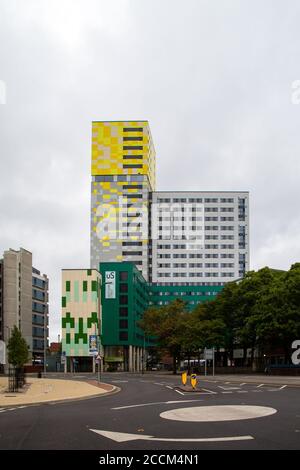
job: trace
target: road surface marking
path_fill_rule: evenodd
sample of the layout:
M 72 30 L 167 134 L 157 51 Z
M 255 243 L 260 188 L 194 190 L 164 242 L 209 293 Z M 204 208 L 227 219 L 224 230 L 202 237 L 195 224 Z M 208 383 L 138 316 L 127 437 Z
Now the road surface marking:
M 248 393 L 248 391 L 244 390 L 241 390 L 237 391 L 237 393 Z
M 153 383 L 156 385 L 164 386 L 166 384 L 162 383 Z
M 166 419 L 178 421 L 193 422 L 215 422 L 230 421 L 250 419 L 263 417 L 275 414 L 277 410 L 270 407 L 246 405 L 217 405 L 215 406 L 199 406 L 187 408 L 177 408 L 160 413 L 160 417 Z
M 248 383 L 241 383 L 240 386 L 246 385 Z
M 166 388 L 173 390 L 173 387 L 172 387 L 168 385 L 167 384 Z
M 151 436 L 147 435 L 124 433 L 114 432 L 102 430 L 90 429 L 90 431 L 119 443 L 124 442 L 138 440 L 160 441 L 171 442 L 218 442 L 235 441 L 250 440 L 254 439 L 253 436 L 248 435 L 242 436 L 218 437 L 202 438 L 163 438 L 165 437 L 158 438 Z
M 178 394 L 184 395 L 184 393 L 176 389 L 175 388 L 175 392 L 180 393 Z
M 111 383 L 128 383 L 128 380 L 113 380 L 115 381 L 111 381 Z
M 174 401 L 155 402 L 139 404 L 131 405 L 124 406 L 111 408 L 113 410 L 118 410 L 130 408 L 139 407 L 156 405 L 163 404 L 171 404 L 184 403 L 188 403 L 196 401 L 203 401 L 201 400 L 182 400 L 176 401 L 172 400 Z
M 280 387 L 279 390 L 281 390 L 287 387 L 287 385 L 284 385 Z
M 261 391 L 263 390 L 252 390 L 252 392 L 259 393 L 263 392 Z
M 220 393 L 224 394 L 230 394 L 234 392 L 231 391 L 224 391 Z
M 256 387 L 259 388 L 265 385 L 263 384 L 261 384 Z
M 218 386 L 218 388 L 220 388 L 224 390 L 239 390 L 239 387 L 230 387 L 226 386 L 228 387 Z
M 207 389 L 203 388 L 201 389 L 212 394 L 217 394 L 217 392 Z

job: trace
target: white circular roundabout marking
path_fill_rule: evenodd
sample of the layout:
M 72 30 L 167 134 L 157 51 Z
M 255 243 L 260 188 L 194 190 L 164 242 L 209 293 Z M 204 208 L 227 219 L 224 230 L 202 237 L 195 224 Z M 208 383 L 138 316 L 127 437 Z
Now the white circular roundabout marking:
M 250 419 L 264 417 L 275 414 L 278 411 L 272 407 L 240 405 L 218 405 L 216 406 L 203 406 L 184 408 L 175 409 L 163 412 L 160 415 L 161 418 L 178 421 L 195 422 L 212 422 L 229 421 Z

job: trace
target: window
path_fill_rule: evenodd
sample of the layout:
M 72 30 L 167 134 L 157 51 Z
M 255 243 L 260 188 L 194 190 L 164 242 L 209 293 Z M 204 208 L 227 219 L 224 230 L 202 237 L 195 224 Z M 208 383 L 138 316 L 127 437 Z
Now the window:
M 120 307 L 119 310 L 119 316 L 127 317 L 128 315 L 128 307 Z
M 123 145 L 123 150 L 143 150 L 143 146 L 137 146 L 125 145 L 124 147 Z
M 120 304 L 128 304 L 128 296 L 126 295 L 121 295 L 120 298 Z
M 128 292 L 128 284 L 122 283 L 119 285 L 119 288 L 120 292 L 125 293 L 123 292 Z
M 143 132 L 143 128 L 142 127 L 138 127 L 134 128 L 136 127 L 130 128 L 132 127 L 126 127 L 128 128 L 123 128 L 123 132 Z
M 126 271 L 121 271 L 120 274 L 120 280 L 123 281 L 127 281 L 128 279 L 128 272 Z
M 120 332 L 119 333 L 119 340 L 122 341 L 128 341 L 128 332 L 126 331 L 122 331 Z
M 122 329 L 127 329 L 128 327 L 128 320 L 126 319 L 123 319 L 119 320 L 119 328 Z
M 142 246 L 142 242 L 122 242 L 122 246 Z
M 123 251 L 122 254 L 124 256 L 142 256 L 142 251 Z
M 126 160 L 135 159 L 142 160 L 143 158 L 143 156 L 141 155 L 123 155 L 123 159 Z
M 123 139 L 123 141 L 142 141 L 143 139 L 143 137 L 141 136 L 124 136 Z
M 123 188 L 124 190 L 129 189 L 143 189 L 143 185 L 134 185 L 130 184 L 132 185 L 128 184 L 130 185 L 123 185 Z
M 220 201 L 222 203 L 234 203 L 234 199 L 232 198 L 221 198 Z
M 131 169 L 129 168 L 134 169 L 141 168 L 144 166 L 141 164 L 123 164 L 123 168 L 126 169 Z
M 94 179 L 95 182 L 110 182 L 114 181 L 113 176 L 114 175 L 103 175 L 99 176 L 95 176 Z
M 218 198 L 205 198 L 205 203 L 218 203 Z

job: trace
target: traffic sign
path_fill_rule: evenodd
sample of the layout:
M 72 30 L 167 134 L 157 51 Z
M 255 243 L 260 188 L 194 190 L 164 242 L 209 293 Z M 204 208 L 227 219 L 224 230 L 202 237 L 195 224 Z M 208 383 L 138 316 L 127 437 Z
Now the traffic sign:
M 214 356 L 214 349 L 205 349 L 205 359 L 208 360 L 212 360 Z

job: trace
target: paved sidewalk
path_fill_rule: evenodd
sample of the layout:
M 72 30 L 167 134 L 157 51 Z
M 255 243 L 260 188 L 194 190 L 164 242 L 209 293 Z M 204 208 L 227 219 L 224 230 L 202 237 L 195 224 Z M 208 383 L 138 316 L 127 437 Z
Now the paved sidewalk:
M 119 389 L 112 385 L 101 383 L 99 384 L 95 381 L 81 381 L 43 378 L 41 379 L 30 377 L 27 378 L 27 383 L 21 391 L 17 392 L 8 392 L 8 377 L 0 377 L 0 407 L 16 405 L 24 405 L 57 401 L 72 400 L 91 397 L 99 396 L 116 391 Z

